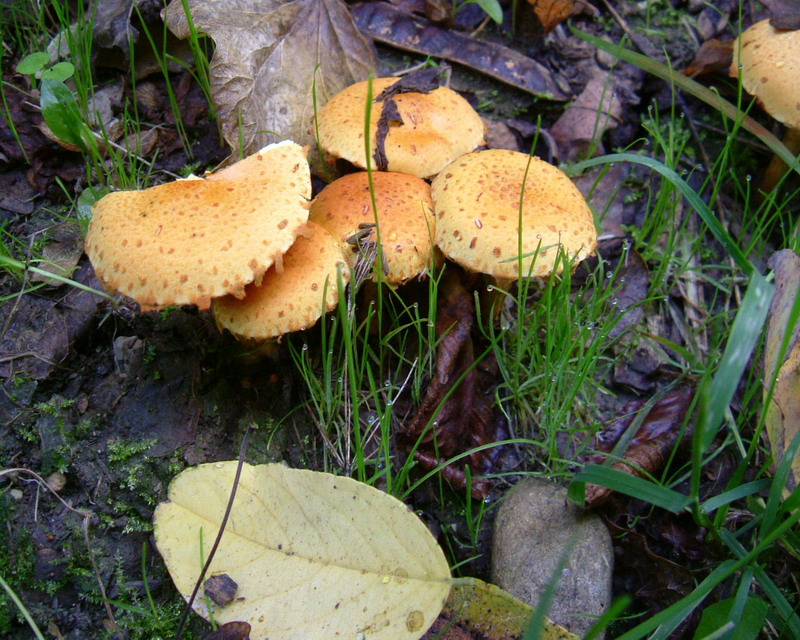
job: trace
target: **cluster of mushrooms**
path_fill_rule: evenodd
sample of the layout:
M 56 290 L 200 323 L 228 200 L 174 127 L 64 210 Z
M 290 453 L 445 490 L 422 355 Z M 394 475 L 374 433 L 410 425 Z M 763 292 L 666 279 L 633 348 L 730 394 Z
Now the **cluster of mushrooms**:
M 241 339 L 263 341 L 308 327 L 338 303 L 337 273 L 347 278 L 365 247 L 373 246 L 387 283 L 396 286 L 423 275 L 444 256 L 470 271 L 486 273 L 504 284 L 526 275 L 545 276 L 558 269 L 562 250 L 576 263 L 595 251 L 597 239 L 593 216 L 582 195 L 563 172 L 540 159 L 509 150 L 474 150 L 484 144 L 483 120 L 459 94 L 443 86 L 424 91 L 393 91 L 397 78 L 381 78 L 371 83 L 377 97 L 370 123 L 372 153 L 380 172 L 357 171 L 332 182 L 311 202 L 311 180 L 305 150 L 291 141 L 277 143 L 203 178 L 193 177 L 139 191 L 109 193 L 95 205 L 85 247 L 99 279 L 110 290 L 130 296 L 147 311 L 185 303 L 212 310 L 218 325 Z M 368 166 L 364 138 L 365 106 L 370 84 L 363 82 L 350 86 L 327 103 L 318 114 L 319 143 L 327 155 L 363 169 Z

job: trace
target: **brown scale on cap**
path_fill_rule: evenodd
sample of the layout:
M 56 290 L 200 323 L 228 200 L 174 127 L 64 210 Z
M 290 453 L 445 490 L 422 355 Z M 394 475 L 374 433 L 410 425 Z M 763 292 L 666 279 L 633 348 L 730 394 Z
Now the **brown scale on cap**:
M 260 285 L 251 284 L 246 287 L 243 300 L 229 295 L 214 301 L 213 312 L 218 326 L 228 330 L 238 338 L 259 341 L 275 338 L 284 334 L 313 326 L 325 311 L 330 311 L 338 303 L 337 274 L 340 268 L 346 281 L 348 274 L 341 249 L 335 239 L 319 225 L 309 222 L 290 249 L 283 257 L 283 273 L 274 268 L 266 272 Z
M 404 93 L 393 97 L 403 122 L 400 126 L 391 126 L 385 142 L 385 149 L 388 162 L 387 170 L 409 174 L 422 178 L 434 177 L 446 164 L 484 144 L 484 127 L 480 117 L 464 98 L 448 88 L 440 87 L 429 93 Z M 365 107 L 369 83 L 365 81 L 350 86 L 332 98 L 319 112 L 319 135 L 321 147 L 329 154 L 344 159 L 361 168 L 367 168 L 364 140 Z M 371 111 L 370 125 L 371 159 L 375 153 L 378 121 L 381 114 L 382 103 L 373 103 Z M 378 78 L 373 80 L 373 97 L 397 82 L 398 78 Z
M 436 243 L 446 256 L 469 270 L 488 274 L 501 279 L 513 280 L 519 278 L 519 213 L 523 179 L 530 158 L 526 154 L 505 150 L 487 150 L 466 155 L 447 166 L 432 183 L 432 194 L 436 216 Z M 559 247 L 576 263 L 595 251 L 597 236 L 592 213 L 581 194 L 566 175 L 554 166 L 534 157 L 530 162 L 523 198 L 522 215 L 522 256 L 523 276 L 545 276 L 560 268 Z
M 740 72 L 739 66 L 741 63 L 741 82 L 745 90 L 756 97 L 770 115 L 791 129 L 800 129 L 800 31 L 779 30 L 770 25 L 769 20 L 764 20 L 755 24 L 742 33 L 733 46 L 734 59 L 730 69 L 731 76 L 738 77 Z
M 373 172 L 373 181 L 380 226 L 386 281 L 392 284 L 401 284 L 424 272 L 432 263 L 434 247 L 432 241 L 434 230 L 433 204 L 428 183 L 411 175 L 391 172 Z M 309 219 L 326 228 L 339 242 L 352 269 L 359 254 L 353 250 L 355 243 L 352 237 L 357 236 L 360 243 L 377 242 L 377 234 L 373 226 L 375 221 L 367 172 L 348 174 L 328 185 L 317 197 L 311 206 Z
M 308 216 L 308 203 L 311 193 L 310 176 L 304 150 L 293 142 L 272 145 L 204 179 L 193 177 L 144 190 L 115 192 L 104 197 L 95 205 L 86 243 L 86 250 L 98 276 L 107 288 L 133 298 L 147 310 L 178 304 L 195 304 L 201 309 L 209 308 L 212 298 L 228 294 L 242 296 L 248 282 L 259 282 L 266 271 L 291 245 Z

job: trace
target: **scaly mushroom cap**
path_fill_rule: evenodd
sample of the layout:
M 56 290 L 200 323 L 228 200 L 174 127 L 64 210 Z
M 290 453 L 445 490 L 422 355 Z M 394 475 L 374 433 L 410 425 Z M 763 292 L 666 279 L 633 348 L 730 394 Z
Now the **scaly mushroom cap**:
M 330 311 L 338 303 L 337 274 L 340 267 L 346 282 L 349 274 L 339 244 L 326 230 L 311 221 L 283 257 L 283 272 L 274 267 L 265 273 L 260 285 L 251 284 L 246 287 L 243 300 L 229 295 L 214 301 L 213 314 L 220 329 L 227 329 L 239 339 L 262 341 L 310 327 L 323 315 L 324 311 Z
M 509 150 L 487 150 L 466 155 L 447 166 L 431 184 L 436 218 L 435 240 L 437 245 L 447 257 L 470 270 L 512 280 L 519 278 L 519 216 L 523 179 L 530 160 L 523 198 L 521 231 L 522 235 L 522 274 L 543 277 L 561 268 L 559 246 L 576 263 L 593 252 L 598 244 L 592 213 L 580 192 L 562 171 L 536 157 Z
M 464 98 L 448 88 L 440 87 L 429 93 L 403 93 L 393 97 L 403 121 L 402 125 L 390 127 L 385 143 L 385 150 L 388 161 L 388 171 L 400 172 L 423 178 L 434 176 L 451 161 L 483 144 L 484 126 L 480 117 Z M 319 112 L 319 142 L 326 152 L 336 157 L 342 158 L 361 168 L 367 168 L 364 139 L 365 109 L 369 82 L 363 81 L 350 86 L 332 98 Z M 377 125 L 384 103 L 378 102 L 372 104 L 370 122 L 370 163 L 375 166 L 374 155 L 376 148 Z M 373 80 L 373 98 L 399 80 L 396 78 L 378 78 Z
M 392 172 L 372 172 L 383 251 L 385 280 L 391 284 L 401 284 L 422 273 L 431 264 L 434 249 L 433 240 L 434 225 L 433 206 L 428 182 L 410 175 Z M 326 228 L 338 241 L 351 268 L 355 266 L 358 253 L 354 251 L 353 236 L 360 235 L 360 243 L 377 242 L 377 232 L 366 227 L 375 223 L 367 171 L 347 175 L 331 183 L 317 197 L 311 206 L 309 219 Z
M 108 289 L 120 292 L 136 300 L 146 310 L 179 304 L 195 304 L 201 309 L 209 308 L 212 298 L 228 294 L 243 296 L 245 284 L 260 281 L 265 271 L 292 245 L 299 230 L 308 218 L 308 201 L 311 195 L 310 175 L 304 149 L 289 141 L 272 145 L 204 179 L 193 177 L 139 191 L 120 191 L 105 196 L 94 207 L 86 243 L 86 250 L 98 277 Z
M 746 91 L 757 98 L 765 110 L 777 120 L 792 129 L 800 129 L 800 30 L 779 30 L 770 25 L 767 19 L 753 25 L 741 34 L 740 38 L 735 41 L 733 47 L 734 58 L 730 70 L 731 77 L 738 77 L 741 62 L 741 82 Z

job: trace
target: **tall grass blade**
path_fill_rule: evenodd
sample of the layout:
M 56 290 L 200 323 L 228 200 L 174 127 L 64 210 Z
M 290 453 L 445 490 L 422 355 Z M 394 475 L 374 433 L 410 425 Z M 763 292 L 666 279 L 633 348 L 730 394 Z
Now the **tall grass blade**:
M 757 137 L 788 165 L 795 172 L 800 173 L 800 159 L 796 158 L 782 142 L 765 128 L 718 94 L 679 72 L 660 62 L 619 45 L 581 31 L 570 25 L 571 32 L 579 38 L 624 61 L 631 63 L 681 89 L 710 105 Z
M 739 267 L 749 276 L 754 272 L 755 268 L 739 247 L 735 240 L 729 234 L 717 217 L 688 183 L 684 180 L 672 169 L 652 158 L 631 153 L 618 153 L 585 160 L 573 166 L 571 172 L 578 173 L 590 167 L 618 162 L 629 162 L 643 165 L 659 173 L 677 188 L 707 225 L 712 233 L 734 260 Z
M 620 493 L 634 497 L 673 512 L 678 513 L 687 507 L 691 502 L 691 498 L 668 488 L 658 485 L 651 481 L 631 475 L 620 470 L 600 465 L 590 465 L 578 473 L 573 480 L 573 484 L 578 483 L 584 484 L 591 483 L 606 487 Z M 575 495 L 572 489 L 570 496 Z

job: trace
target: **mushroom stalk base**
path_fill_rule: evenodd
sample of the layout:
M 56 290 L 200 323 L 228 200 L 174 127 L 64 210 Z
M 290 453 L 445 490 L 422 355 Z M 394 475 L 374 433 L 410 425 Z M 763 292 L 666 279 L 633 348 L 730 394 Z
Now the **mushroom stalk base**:
M 770 163 L 764 173 L 760 188 L 764 193 L 770 194 L 785 175 L 789 168 L 783 160 L 779 156 L 775 155 L 771 159 Z M 800 129 L 788 128 L 783 139 L 783 143 L 787 148 L 791 154 L 796 156 L 800 151 Z

